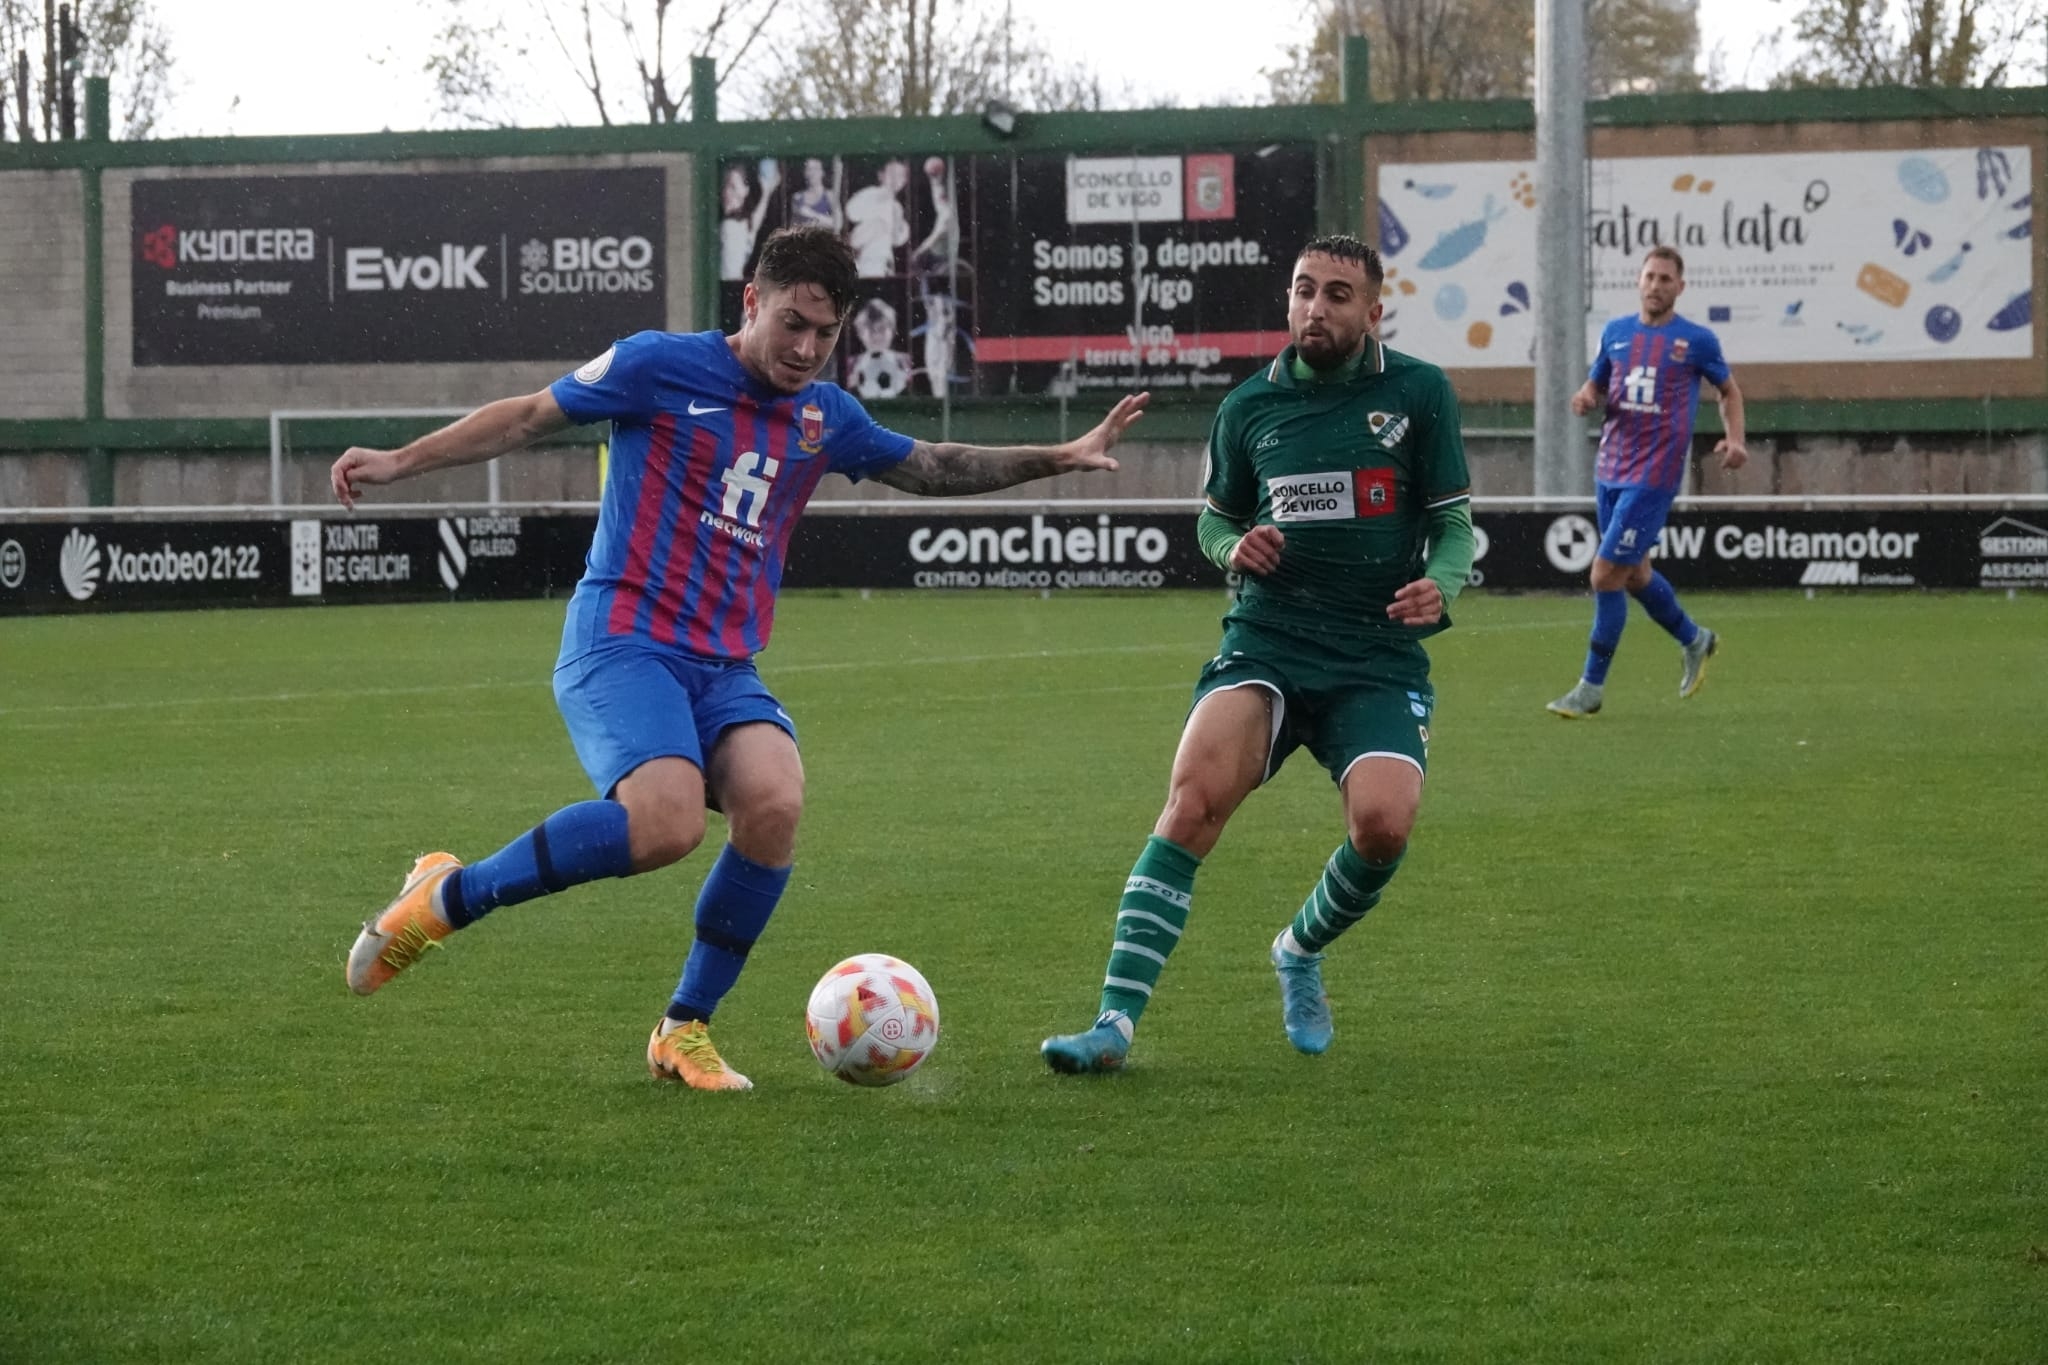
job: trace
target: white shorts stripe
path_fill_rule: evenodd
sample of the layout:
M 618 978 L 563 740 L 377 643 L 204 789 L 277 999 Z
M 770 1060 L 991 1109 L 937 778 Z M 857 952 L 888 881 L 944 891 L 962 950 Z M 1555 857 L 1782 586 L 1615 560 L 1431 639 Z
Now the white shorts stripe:
M 1135 954 L 1158 963 L 1163 966 L 1166 961 L 1165 955 L 1147 947 L 1126 941 L 1118 940 L 1113 945 L 1112 952 L 1123 952 Z
M 1149 999 L 1153 993 L 1152 986 L 1135 980 L 1106 975 L 1104 982 L 1105 988 L 1136 991 Z
M 1357 763 L 1369 758 L 1393 758 L 1407 763 L 1426 775 L 1426 771 L 1420 761 L 1407 754 L 1390 751 L 1375 751 L 1357 755 L 1338 777 L 1337 784 L 1341 790 L 1344 780 Z
M 1127 907 L 1119 909 L 1117 919 L 1136 919 L 1146 921 L 1168 932 L 1177 938 L 1183 935 L 1183 929 L 1176 926 L 1163 917 L 1147 911 Z

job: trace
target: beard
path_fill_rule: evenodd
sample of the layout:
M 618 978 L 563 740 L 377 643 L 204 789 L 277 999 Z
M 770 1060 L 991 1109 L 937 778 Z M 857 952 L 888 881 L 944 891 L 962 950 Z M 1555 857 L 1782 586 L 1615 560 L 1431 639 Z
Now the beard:
M 1344 363 L 1358 350 L 1362 335 L 1351 337 L 1349 341 L 1329 332 L 1304 335 L 1295 339 L 1296 351 L 1300 358 L 1312 368 L 1320 371 L 1334 369 Z

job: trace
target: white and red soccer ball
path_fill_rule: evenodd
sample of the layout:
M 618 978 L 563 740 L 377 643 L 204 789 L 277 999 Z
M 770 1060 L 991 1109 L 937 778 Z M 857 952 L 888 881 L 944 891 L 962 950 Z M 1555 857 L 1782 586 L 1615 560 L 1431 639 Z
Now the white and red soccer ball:
M 927 980 L 911 965 L 885 954 L 869 953 L 850 957 L 831 968 L 814 987 L 806 1008 L 806 1030 L 812 1051 L 825 1070 L 851 1084 L 873 1087 L 895 1084 L 916 1069 L 931 1052 L 939 1036 L 939 1009 Z

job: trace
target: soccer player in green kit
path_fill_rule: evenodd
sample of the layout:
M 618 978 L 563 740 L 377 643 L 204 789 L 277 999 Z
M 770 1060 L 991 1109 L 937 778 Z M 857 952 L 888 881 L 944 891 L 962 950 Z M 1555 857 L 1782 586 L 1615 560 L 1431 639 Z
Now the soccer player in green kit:
M 1329 771 L 1341 794 L 1347 831 L 1300 910 L 1275 938 L 1269 955 L 1281 986 L 1284 1032 L 1299 1052 L 1320 1054 L 1334 1032 L 1320 971 L 1323 951 L 1373 907 L 1402 860 L 1420 803 L 1434 695 L 1422 639 L 1449 626 L 1447 608 L 1468 578 L 1474 544 L 1457 399 L 1441 369 L 1385 348 L 1373 334 L 1381 315 L 1382 264 L 1376 251 L 1352 236 L 1311 239 L 1298 255 L 1289 292 L 1289 348 L 1223 400 L 1212 428 L 1199 536 L 1206 555 L 1244 579 L 1216 656 L 1203 667 L 1173 765 L 1166 804 L 1123 889 L 1096 1022 L 1087 1031 L 1045 1039 L 1041 1053 L 1056 1072 L 1075 1074 L 1119 1069 L 1168 956 L 1184 932 L 1198 870 L 1239 804 L 1301 746 Z

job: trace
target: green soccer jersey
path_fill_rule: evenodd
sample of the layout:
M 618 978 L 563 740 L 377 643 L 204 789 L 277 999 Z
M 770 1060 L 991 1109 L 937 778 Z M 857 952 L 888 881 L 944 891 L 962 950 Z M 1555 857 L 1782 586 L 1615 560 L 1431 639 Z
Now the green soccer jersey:
M 1367 339 L 1355 371 L 1330 377 L 1296 378 L 1295 347 L 1289 346 L 1266 370 L 1235 388 L 1221 403 L 1209 439 L 1204 494 L 1214 511 L 1242 527 L 1275 524 L 1286 538 L 1277 571 L 1267 576 L 1248 575 L 1228 618 L 1262 624 L 1323 639 L 1418 639 L 1446 628 L 1449 616 L 1430 626 L 1403 626 L 1390 621 L 1385 612 L 1396 590 L 1422 576 L 1431 512 L 1469 502 L 1470 492 L 1457 400 L 1443 370 Z

